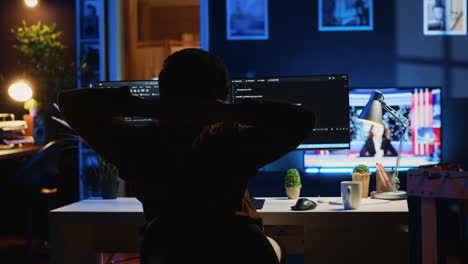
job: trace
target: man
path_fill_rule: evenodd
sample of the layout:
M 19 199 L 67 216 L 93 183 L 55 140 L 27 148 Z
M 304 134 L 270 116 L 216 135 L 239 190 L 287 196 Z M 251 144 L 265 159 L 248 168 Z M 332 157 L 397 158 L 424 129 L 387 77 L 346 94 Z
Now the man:
M 130 95 L 128 88 L 80 89 L 61 93 L 59 97 L 60 108 L 68 123 L 100 154 L 118 167 L 121 177 L 127 181 L 143 205 L 147 224 L 141 248 L 141 263 L 256 263 L 278 263 L 270 244 L 261 230 L 260 218 L 249 200 L 246 190 L 249 179 L 255 175 L 258 169 L 296 148 L 315 125 L 315 116 L 312 111 L 287 103 L 250 100 L 235 104 L 225 104 L 228 86 L 227 69 L 218 57 L 198 49 L 185 49 L 168 57 L 159 76 L 160 100 L 147 101 Z M 134 127 L 122 121 L 124 116 L 142 116 L 154 118 L 153 124 L 146 127 Z

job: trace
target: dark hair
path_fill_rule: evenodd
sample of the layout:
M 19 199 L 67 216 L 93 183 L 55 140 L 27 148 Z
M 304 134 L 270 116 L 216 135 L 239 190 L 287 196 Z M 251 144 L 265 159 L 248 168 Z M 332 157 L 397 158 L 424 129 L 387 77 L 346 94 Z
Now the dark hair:
M 200 49 L 195 49 L 191 48 L 182 50 L 174 53 L 168 57 L 164 62 L 163 67 L 159 75 L 159 84 L 161 97 L 172 96 L 182 96 L 208 98 L 225 100 L 227 95 L 228 79 L 227 69 L 221 59 L 214 55 Z

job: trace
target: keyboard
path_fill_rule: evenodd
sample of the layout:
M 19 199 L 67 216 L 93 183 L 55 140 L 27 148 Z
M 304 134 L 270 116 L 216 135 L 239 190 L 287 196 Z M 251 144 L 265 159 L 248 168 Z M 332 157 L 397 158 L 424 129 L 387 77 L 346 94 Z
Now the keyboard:
M 265 199 L 258 199 L 252 198 L 250 199 L 252 203 L 256 209 L 262 209 L 265 202 Z

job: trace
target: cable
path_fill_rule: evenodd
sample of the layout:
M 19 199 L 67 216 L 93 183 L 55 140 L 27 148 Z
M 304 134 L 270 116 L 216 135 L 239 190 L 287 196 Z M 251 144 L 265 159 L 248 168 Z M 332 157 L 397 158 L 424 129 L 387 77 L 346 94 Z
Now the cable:
M 105 263 L 106 264 L 110 264 L 114 262 L 110 262 L 113 260 L 112 259 L 116 253 L 115 252 L 111 254 Z
M 130 258 L 124 259 L 116 261 L 112 261 L 111 264 L 118 263 L 126 262 L 127 261 L 136 259 L 140 259 L 140 257 L 132 257 Z

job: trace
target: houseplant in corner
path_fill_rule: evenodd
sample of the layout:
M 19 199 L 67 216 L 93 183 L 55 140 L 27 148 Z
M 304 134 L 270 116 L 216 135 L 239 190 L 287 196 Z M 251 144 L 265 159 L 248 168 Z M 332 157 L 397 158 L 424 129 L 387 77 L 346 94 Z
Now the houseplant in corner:
M 285 186 L 287 197 L 290 199 L 295 199 L 299 198 L 300 194 L 301 187 L 302 187 L 300 175 L 297 169 L 288 169 L 286 174 L 285 181 Z
M 362 183 L 362 198 L 367 198 L 369 193 L 369 182 L 370 174 L 371 174 L 367 165 L 361 164 L 359 164 L 353 167 L 352 180 L 354 181 L 358 181 Z

